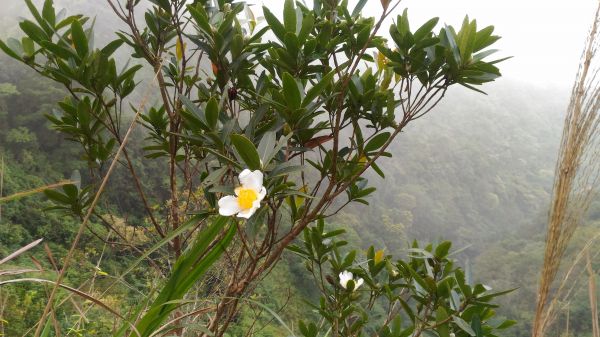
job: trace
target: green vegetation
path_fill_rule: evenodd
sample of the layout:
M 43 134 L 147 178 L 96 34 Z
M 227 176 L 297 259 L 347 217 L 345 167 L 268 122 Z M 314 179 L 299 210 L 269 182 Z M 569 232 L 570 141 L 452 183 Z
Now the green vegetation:
M 437 19 L 411 30 L 406 11 L 397 17 L 388 46 L 374 32 L 376 21 L 338 3 L 355 25 L 328 26 L 329 5 L 321 3 L 316 11 L 287 2 L 282 21 L 266 10 L 265 18 L 276 41 L 260 43 L 262 31 L 234 18 L 247 9 L 226 1 L 228 10 L 216 10 L 200 1 L 184 10 L 197 27 L 192 35 L 178 33 L 168 1 L 153 1 L 146 11 L 144 36 L 122 34 L 118 40 L 97 21 L 95 35 L 87 18 L 74 17 L 60 27 L 58 18 L 51 25 L 73 45 L 45 36 L 47 26 L 35 20 L 20 26 L 29 37 L 6 45 L 24 52 L 16 57 L 38 73 L 0 54 L 0 154 L 4 161 L 2 197 L 68 179 L 75 183 L 0 205 L 0 258 L 41 237 L 45 241 L 1 268 L 33 270 L 16 276 L 0 274 L 0 282 L 28 277 L 56 280 L 83 221 L 90 215 L 61 282 L 90 295 L 87 299 L 59 289 L 54 303 L 58 307 L 39 329 L 36 325 L 55 286 L 51 283 L 21 282 L 0 285 L 0 333 L 6 336 L 34 335 L 36 328 L 48 336 L 58 329 L 71 336 L 136 335 L 133 328 L 96 303 L 96 299 L 132 321 L 141 335 L 148 336 L 169 320 L 165 334 L 180 335 L 184 325 L 188 334 L 278 336 L 286 335 L 321 336 L 336 328 L 342 336 L 378 331 L 381 336 L 435 335 L 520 336 L 530 335 L 539 269 L 543 254 L 543 231 L 566 96 L 506 82 L 484 87 L 490 96 L 448 86 L 458 83 L 472 89 L 500 75 L 496 68 L 475 54 L 496 40 L 487 27 L 479 31 L 468 18 L 457 32 L 451 27 L 433 31 Z M 266 172 L 267 203 L 247 223 L 218 216 L 219 198 L 232 193 L 240 174 L 245 167 Z M 154 68 L 165 76 L 140 116 L 146 129 L 135 129 L 95 210 L 89 207 L 124 138 L 139 101 L 148 97 L 138 79 L 152 80 Z M 443 89 L 447 98 L 419 122 L 407 124 L 426 110 L 394 102 L 394 91 L 414 85 Z M 586 291 L 577 291 L 568 307 L 571 335 L 592 334 Z M 351 61 L 344 64 L 347 78 L 322 61 L 341 51 L 351 60 L 371 61 L 372 70 L 356 69 Z M 199 78 L 188 67 L 192 43 L 207 55 L 209 63 Z M 600 204 L 596 204 L 574 247 L 581 246 L 594 232 L 600 217 Z M 343 196 L 318 209 L 312 201 L 329 183 Z M 357 293 L 337 276 L 348 269 L 366 282 Z M 329 229 L 342 228 L 347 232 L 338 239 L 311 223 L 326 215 Z M 245 265 L 264 271 L 237 275 L 233 254 Z M 416 302 L 390 311 L 388 303 L 405 295 Z M 221 320 L 181 317 L 196 310 L 215 314 Z M 46 3 L 40 12 L 47 20 L 58 13 Z M 279 240 L 296 245 L 279 257 Z M 263 245 L 271 248 L 262 257 L 244 256 L 244 248 L 261 255 Z M 329 249 L 318 246 L 333 238 L 349 244 L 335 244 Z M 338 94 L 346 101 L 347 115 L 338 110 Z M 435 243 L 420 250 L 412 240 Z M 492 292 L 519 288 L 496 299 Z M 434 51 L 434 63 L 426 63 L 426 54 Z M 484 39 L 469 44 L 469 33 Z M 269 236 L 275 225 L 285 234 Z M 561 316 L 556 326 L 562 330 L 566 322 Z M 377 51 L 374 59 L 361 48 Z M 133 50 L 132 62 L 122 61 Z M 11 29 L 3 41 L 19 32 Z M 162 62 L 151 57 L 164 52 Z M 501 306 L 491 311 L 489 300 Z M 333 85 L 334 78 L 348 87 Z M 127 26 L 116 19 L 114 26 Z

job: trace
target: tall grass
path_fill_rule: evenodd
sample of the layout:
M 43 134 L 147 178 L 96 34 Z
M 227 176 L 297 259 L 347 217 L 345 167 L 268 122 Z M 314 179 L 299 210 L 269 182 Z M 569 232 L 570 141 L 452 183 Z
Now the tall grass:
M 4 178 L 4 159 L 3 155 L 0 159 L 0 200 L 3 196 Z M 0 203 L 0 224 L 2 220 L 2 206 Z
M 538 293 L 532 336 L 537 337 L 544 336 L 547 329 L 554 319 L 556 314 L 555 306 L 549 304 L 553 299 L 552 287 L 557 276 L 562 258 L 575 230 L 582 221 L 588 209 L 592 199 L 597 193 L 596 188 L 600 172 L 600 138 L 598 133 L 600 120 L 598 113 L 600 106 L 600 82 L 598 78 L 600 62 L 595 55 L 600 44 L 598 30 L 600 22 L 600 4 L 599 4 L 586 44 L 572 91 L 565 119 L 559 154 L 555 170 L 555 178 L 549 214 L 545 252 Z
M 592 327 L 593 337 L 600 337 L 600 329 L 598 323 L 597 293 L 596 288 L 596 276 L 592 266 L 589 250 L 587 250 L 586 255 L 586 269 L 588 273 L 588 292 L 590 303 L 592 323 Z

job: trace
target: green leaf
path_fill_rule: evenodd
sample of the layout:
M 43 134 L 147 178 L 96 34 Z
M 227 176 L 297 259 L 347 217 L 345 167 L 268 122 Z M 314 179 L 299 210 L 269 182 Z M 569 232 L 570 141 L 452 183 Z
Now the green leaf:
M 460 36 L 460 42 L 459 49 L 461 54 L 461 58 L 463 62 L 468 62 L 471 58 L 471 57 L 476 36 L 476 22 L 473 20 L 470 24 L 467 17 L 466 17 L 464 25 L 461 29 Z
M 452 244 L 450 241 L 444 241 L 437 246 L 434 254 L 436 257 L 441 259 L 446 257 L 447 256 Z
M 297 109 L 301 107 L 302 100 L 300 91 L 297 83 L 295 79 L 288 73 L 284 71 L 282 81 L 283 79 L 283 88 L 285 96 L 286 101 L 292 109 Z
M 107 58 L 111 56 L 124 42 L 122 39 L 118 39 L 109 43 L 104 47 L 101 49 L 101 53 L 105 55 Z
M 483 49 L 497 41 L 500 37 L 491 35 L 494 30 L 494 26 L 488 26 L 477 32 L 473 48 L 473 52 L 477 52 Z
M 437 24 L 440 18 L 436 17 L 429 20 L 418 29 L 414 34 L 414 40 L 417 42 L 421 40 L 425 37 L 429 35 Z
M 26 56 L 31 57 L 35 52 L 33 40 L 27 37 L 23 37 L 22 40 L 22 45 L 24 53 Z
M 354 17 L 358 16 L 361 12 L 366 4 L 368 0 L 359 0 L 354 9 L 353 10 L 351 15 Z
M 493 293 L 489 294 L 486 294 L 477 298 L 478 301 L 485 302 L 489 301 L 494 298 L 496 297 L 510 293 L 518 289 L 519 288 L 514 288 L 510 289 Z
M 209 127 L 214 129 L 217 125 L 218 120 L 219 116 L 219 106 L 218 102 L 215 97 L 211 97 L 206 106 L 206 121 Z
M 300 45 L 304 45 L 308 36 L 309 36 L 313 29 L 315 20 L 313 15 L 311 14 L 313 13 L 309 13 L 303 18 L 302 22 L 302 26 L 300 31 L 298 35 L 298 41 Z
M 319 97 L 326 86 L 331 83 L 332 79 L 335 74 L 335 70 L 333 70 L 327 74 L 316 84 L 308 90 L 303 100 L 302 105 L 304 107 L 308 106 L 311 103 L 318 97 Z
M 204 126 L 208 124 L 205 113 L 202 112 L 195 103 L 193 103 L 190 99 L 183 95 L 181 95 L 180 98 L 181 101 L 187 109 L 188 110 L 193 113 L 193 117 L 196 117 L 200 122 Z
M 19 25 L 23 31 L 33 40 L 39 44 L 40 42 L 49 40 L 48 39 L 48 35 L 39 27 L 32 22 L 28 20 L 21 21 Z
M 272 13 L 267 7 L 263 6 L 263 12 L 265 19 L 269 25 L 271 29 L 278 39 L 283 42 L 285 38 L 286 30 L 279 20 Z
M 506 329 L 516 324 L 518 322 L 514 320 L 506 320 L 496 327 L 496 329 L 503 330 L 501 329 Z
M 88 41 L 82 26 L 80 22 L 76 20 L 72 22 L 71 27 L 71 33 L 74 45 L 78 55 L 82 58 L 87 55 L 88 51 Z
M 52 320 L 49 318 L 48 318 L 40 335 L 40 337 L 49 337 L 52 330 Z
M 53 5 L 53 1 L 51 0 L 45 0 L 43 7 L 42 14 L 43 19 L 47 21 L 52 27 L 54 27 L 56 18 L 55 17 L 55 11 Z
M 194 20 L 199 27 L 207 34 L 211 34 L 212 36 L 212 29 L 210 24 L 208 20 L 207 14 L 202 6 L 203 5 L 198 4 L 196 7 L 189 5 L 187 6 L 188 10 L 194 19 Z
M 0 40 L 0 49 L 9 56 L 13 58 L 18 60 L 22 60 L 20 55 L 19 55 L 8 46 L 4 41 Z
M 444 307 L 441 306 L 437 309 L 436 314 L 436 323 L 439 324 L 444 321 L 448 318 L 448 315 Z M 438 333 L 439 337 L 450 337 L 450 331 L 448 325 L 448 323 L 444 323 L 439 326 L 436 330 Z
M 65 48 L 49 41 L 43 41 L 39 44 L 43 47 L 47 49 L 54 54 L 59 57 L 65 60 L 68 60 L 72 58 L 78 60 L 79 60 L 79 56 L 70 48 Z
M 31 0 L 24 0 L 29 10 L 37 22 L 38 22 L 45 32 L 46 37 L 48 34 L 52 34 L 53 29 L 46 23 L 46 21 L 40 14 L 36 7 Z
M 259 155 L 253 143 L 249 139 L 242 135 L 232 134 L 231 139 L 232 143 L 237 151 L 237 152 L 249 169 L 253 170 L 257 170 L 261 168 Z
M 477 337 L 483 337 L 483 334 L 481 320 L 478 314 L 475 314 L 472 318 L 471 322 L 471 326 Z
M 366 145 L 364 149 L 365 152 L 368 153 L 376 150 L 382 147 L 386 142 L 389 138 L 391 134 L 388 132 L 384 132 L 377 135 L 370 140 Z
M 69 199 L 66 195 L 54 190 L 48 189 L 43 192 L 46 196 L 49 199 L 55 202 L 57 202 L 63 204 L 67 204 L 67 205 L 71 204 L 71 199 Z
M 295 34 L 296 32 L 296 23 L 297 25 L 296 17 L 296 13 L 293 0 L 285 0 L 284 7 L 284 26 L 287 31 Z
M 263 164 L 263 166 L 267 166 L 272 156 L 275 146 L 277 142 L 276 137 L 276 133 L 272 131 L 267 131 L 263 136 L 259 144 L 258 148 L 258 152 L 261 160 Z
M 160 326 L 179 305 L 178 303 L 192 287 L 218 259 L 222 254 L 230 243 L 235 233 L 236 226 L 231 226 L 226 235 L 213 246 L 210 245 L 228 222 L 230 218 L 224 217 L 217 217 L 210 226 L 198 234 L 194 243 L 184 254 L 180 256 L 173 267 L 170 277 L 152 304 L 145 313 L 136 326 L 136 328 L 139 333 L 131 332 L 130 337 L 148 337 L 157 330 Z
M 476 336 L 476 334 L 468 323 L 461 318 L 457 316 L 453 316 L 453 320 L 456 325 L 464 331 L 471 336 Z
M 457 65 L 461 64 L 461 59 L 460 52 L 455 39 L 455 33 L 452 27 L 451 26 L 447 26 L 443 29 L 442 33 L 447 41 L 450 49 L 450 52 L 452 56 L 454 61 Z

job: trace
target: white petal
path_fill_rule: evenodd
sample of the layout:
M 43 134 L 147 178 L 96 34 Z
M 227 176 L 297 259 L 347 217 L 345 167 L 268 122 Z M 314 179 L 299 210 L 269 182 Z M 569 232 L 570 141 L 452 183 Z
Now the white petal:
M 339 274 L 339 278 L 342 280 L 348 280 L 353 278 L 353 274 L 351 272 L 347 271 L 344 271 Z
M 240 182 L 244 188 L 249 188 L 253 189 L 258 192 L 263 188 L 263 173 L 259 170 L 252 171 L 245 169 L 240 173 L 239 178 Z
M 235 188 L 234 191 L 235 195 L 238 196 L 239 196 L 239 192 L 244 188 L 241 186 L 239 186 Z
M 344 271 L 339 274 L 340 284 L 344 289 L 346 289 L 348 281 L 352 279 L 353 278 L 353 274 L 351 272 L 347 271 Z
M 261 201 L 263 200 L 266 195 L 266 191 L 267 192 L 265 187 L 263 186 L 261 186 L 261 188 L 258 192 L 258 200 Z
M 218 202 L 219 210 L 219 214 L 225 216 L 230 216 L 235 214 L 241 211 L 241 210 L 239 206 L 237 198 L 233 196 L 227 196 L 220 198 Z
M 246 210 L 241 210 L 237 215 L 237 217 L 245 218 L 248 219 L 255 213 L 258 208 L 259 207 L 254 207 L 254 204 L 253 207 Z
M 239 176 L 238 176 L 241 182 L 241 180 L 244 176 L 245 177 L 251 173 L 252 171 L 248 169 L 244 169 L 244 170 L 240 172 Z
M 354 288 L 355 290 L 359 288 L 364 282 L 365 281 L 361 278 L 359 278 L 355 283 L 355 288 Z

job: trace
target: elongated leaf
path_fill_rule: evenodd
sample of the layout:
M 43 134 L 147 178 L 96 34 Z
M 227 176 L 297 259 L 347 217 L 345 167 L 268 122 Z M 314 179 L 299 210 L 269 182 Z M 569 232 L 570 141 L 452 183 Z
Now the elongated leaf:
M 34 51 L 35 53 L 33 40 L 27 37 L 23 37 L 22 40 L 22 44 L 23 50 L 25 55 L 29 57 L 33 56 L 34 53 Z
M 202 112 L 195 103 L 193 103 L 190 99 L 183 95 L 181 95 L 180 98 L 181 101 L 188 110 L 193 113 L 193 116 L 198 118 L 201 123 L 204 124 L 201 126 L 205 126 L 208 125 L 207 119 L 206 118 L 205 113 Z
M 358 16 L 361 12 L 366 4 L 368 0 L 359 0 L 354 9 L 353 10 L 351 15 L 354 17 Z
M 286 101 L 292 109 L 296 109 L 300 107 L 302 100 L 300 91 L 298 85 L 296 81 L 289 73 L 285 72 L 282 79 L 283 83 L 283 88 L 285 96 Z
M 44 33 L 49 35 L 52 34 L 53 29 L 50 27 L 46 21 L 40 14 L 36 7 L 31 0 L 24 0 L 24 1 L 30 12 L 38 23 L 43 29 L 46 32 Z
M 453 320 L 456 325 L 471 336 L 476 336 L 476 334 L 468 323 L 461 318 L 457 316 L 453 316 Z
M 19 55 L 7 45 L 4 41 L 0 40 L 0 49 L 9 56 L 13 58 L 18 60 L 22 60 L 20 55 Z
M 43 47 L 47 49 L 54 54 L 59 57 L 65 60 L 68 60 L 72 58 L 72 59 L 79 60 L 79 57 L 72 49 L 63 47 L 53 43 L 49 41 L 43 41 L 39 44 Z
M 74 45 L 78 55 L 82 57 L 86 56 L 88 52 L 88 41 L 80 21 L 74 20 L 71 25 L 71 33 Z
M 107 57 L 109 57 L 125 42 L 122 40 L 120 38 L 109 43 L 103 48 L 102 47 L 101 52 Z
M 269 25 L 273 32 L 280 41 L 284 41 L 285 37 L 286 30 L 279 20 L 272 13 L 268 8 L 263 6 L 263 12 L 265 19 Z
M 370 140 L 366 145 L 364 149 L 365 152 L 368 153 L 376 150 L 382 147 L 389 138 L 390 137 L 390 133 L 388 132 L 384 132 L 377 135 Z
M 260 159 L 259 155 L 255 146 L 249 139 L 242 135 L 232 134 L 231 139 L 232 143 L 240 157 L 250 170 L 256 170 L 261 168 Z
M 40 42 L 49 40 L 48 39 L 48 37 L 46 33 L 39 27 L 32 22 L 28 20 L 21 21 L 19 25 L 23 31 L 33 40 L 39 44 Z
M 417 42 L 421 40 L 425 37 L 430 33 L 431 33 L 433 29 L 437 24 L 440 18 L 436 17 L 429 20 L 418 29 L 414 34 L 414 40 Z
M 436 314 L 436 322 L 439 324 L 444 321 L 448 318 L 448 315 L 444 307 L 441 306 L 437 309 Z M 444 323 L 444 324 L 439 325 L 437 329 L 436 330 L 438 333 L 440 337 L 450 337 L 450 333 L 448 325 L 448 323 Z
M 212 29 L 210 23 L 209 23 L 207 15 L 202 5 L 195 6 L 189 5 L 187 7 L 189 12 L 192 16 L 197 25 L 206 33 L 208 34 L 212 34 Z
M 213 248 L 209 248 L 213 241 L 229 221 L 228 217 L 217 217 L 209 227 L 197 235 L 197 238 L 192 247 L 188 250 L 178 259 L 173 268 L 171 275 L 155 300 L 136 326 L 140 337 L 148 337 L 168 318 L 172 311 L 178 307 L 177 301 L 181 300 L 189 290 L 204 274 L 209 267 L 219 258 L 231 241 L 235 233 L 236 226 L 231 226 L 225 237 L 213 246 Z M 130 337 L 138 336 L 136 332 L 131 332 Z
M 293 0 L 285 0 L 284 5 L 284 25 L 285 29 L 287 32 L 296 33 L 296 25 L 297 23 L 296 18 L 296 14 L 294 6 Z
M 127 275 L 133 271 L 141 262 L 170 242 L 176 237 L 195 226 L 196 226 L 200 220 L 207 217 L 204 215 L 196 215 L 189 220 L 184 223 L 177 229 L 170 232 L 161 240 L 151 247 L 145 250 L 143 254 L 130 264 L 128 268 L 118 277 L 116 282 L 123 279 L 125 275 Z
M 302 105 L 304 107 L 308 106 L 311 103 L 321 94 L 326 86 L 331 83 L 332 79 L 335 74 L 335 70 L 328 73 L 316 84 L 308 90 L 303 100 Z
M 271 154 L 274 150 L 274 148 L 277 142 L 276 137 L 276 133 L 272 131 L 267 131 L 263 136 L 259 144 L 258 149 L 258 153 L 262 162 L 264 166 L 268 165 L 268 162 L 271 158 Z
M 212 97 L 208 102 L 206 106 L 206 121 L 209 127 L 214 129 L 217 125 L 218 120 L 219 116 L 219 106 L 218 102 L 215 97 Z
M 51 0 L 45 0 L 43 7 L 42 14 L 43 19 L 49 24 L 53 27 L 54 27 L 56 18 L 55 17 L 55 11 L 53 5 L 53 1 Z

